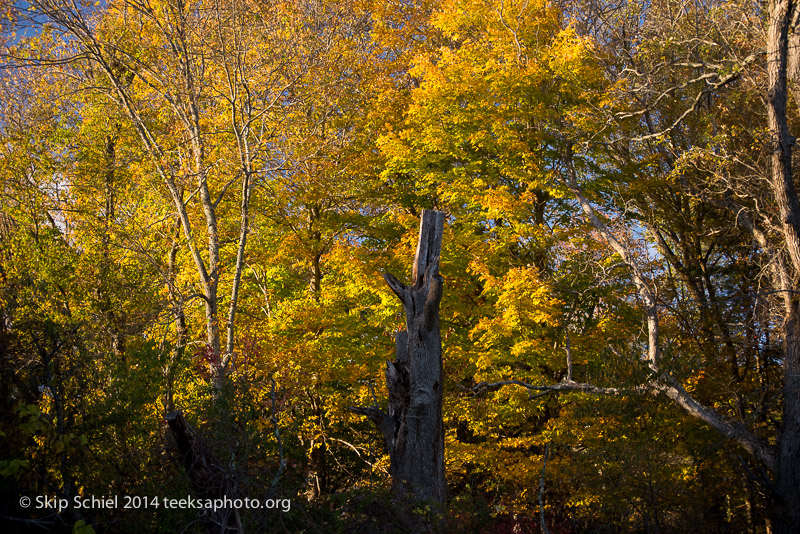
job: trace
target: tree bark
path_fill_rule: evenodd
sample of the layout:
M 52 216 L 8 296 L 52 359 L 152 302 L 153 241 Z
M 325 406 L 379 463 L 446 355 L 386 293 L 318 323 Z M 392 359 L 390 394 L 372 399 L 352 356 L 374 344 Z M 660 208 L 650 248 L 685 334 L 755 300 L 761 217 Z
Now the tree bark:
M 105 167 L 103 171 L 104 182 L 105 208 L 103 214 L 103 231 L 101 242 L 100 282 L 96 290 L 101 310 L 104 315 L 111 343 L 111 348 L 114 356 L 124 362 L 125 354 L 125 338 L 120 325 L 120 319 L 115 311 L 111 296 L 111 284 L 110 275 L 113 264 L 111 258 L 111 231 L 115 218 L 115 193 L 116 146 L 117 140 L 116 135 L 107 135 L 105 139 L 104 150 Z
M 236 478 L 227 473 L 223 465 L 209 449 L 204 441 L 189 424 L 179 410 L 165 414 L 165 420 L 175 440 L 181 462 L 187 473 L 192 486 L 198 498 L 205 500 L 223 499 L 227 496 L 231 501 L 238 496 L 238 490 Z M 222 507 L 215 509 L 206 509 L 207 517 L 211 526 L 211 531 L 226 534 L 243 533 L 240 515 L 236 508 L 228 507 Z
M 178 365 L 183 358 L 189 337 L 185 314 L 184 299 L 180 290 L 177 286 L 177 257 L 180 243 L 181 229 L 180 219 L 176 218 L 175 231 L 168 259 L 167 288 L 175 326 L 175 345 L 169 360 L 164 368 L 165 388 L 163 398 L 164 414 L 175 411 L 174 400 L 174 383 Z
M 444 213 L 423 209 L 411 286 L 406 286 L 389 273 L 385 274 L 384 279 L 403 304 L 406 316 L 406 331 L 398 331 L 396 339 L 396 357 L 394 362 L 387 361 L 386 378 L 389 400 L 387 413 L 377 407 L 350 409 L 355 412 L 366 415 L 377 424 L 384 436 L 389 453 L 393 493 L 403 501 L 424 501 L 441 505 L 445 504 L 444 437 L 442 414 L 442 358 L 439 319 L 439 308 L 443 282 L 438 270 L 444 224 Z
M 768 90 L 767 95 L 768 124 L 772 143 L 772 191 L 780 216 L 788 261 L 780 262 L 783 272 L 781 276 L 784 295 L 784 363 L 783 419 L 778 440 L 775 504 L 771 512 L 775 534 L 794 533 L 800 524 L 800 318 L 798 314 L 799 303 L 795 288 L 800 274 L 800 203 L 793 179 L 792 154 L 796 139 L 790 134 L 787 117 L 787 109 L 790 29 L 797 6 L 793 0 L 771 0 L 769 4 L 769 23 L 767 49 Z

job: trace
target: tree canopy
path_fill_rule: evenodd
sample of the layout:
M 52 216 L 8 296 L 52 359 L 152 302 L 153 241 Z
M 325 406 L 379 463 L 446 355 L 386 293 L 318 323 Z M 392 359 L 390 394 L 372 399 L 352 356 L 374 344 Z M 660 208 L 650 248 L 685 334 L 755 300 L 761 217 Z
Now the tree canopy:
M 558 0 L 355 0 L 35 0 L 7 3 L 0 12 L 0 273 L 0 521 L 12 532 L 407 532 L 420 527 L 445 532 L 707 532 L 790 533 L 800 521 L 800 207 L 794 174 L 800 68 L 800 6 L 792 0 L 661 0 L 643 3 Z M 412 513 L 437 519 L 412 525 L 390 486 L 414 489 L 391 462 L 405 453 L 373 420 L 396 409 L 398 391 L 421 384 L 403 379 L 400 337 L 440 346 L 441 380 L 434 380 L 442 421 L 446 487 L 416 493 L 435 496 L 436 508 L 419 501 Z M 411 272 L 423 212 L 443 219 L 441 252 L 430 272 Z M 169 499 L 207 499 L 212 494 L 259 501 L 260 508 L 168 506 Z M 403 315 L 432 294 L 439 311 L 434 335 Z M 88 508 L 75 504 L 90 496 L 120 496 L 117 505 Z M 443 281 L 442 292 L 421 290 L 422 282 Z

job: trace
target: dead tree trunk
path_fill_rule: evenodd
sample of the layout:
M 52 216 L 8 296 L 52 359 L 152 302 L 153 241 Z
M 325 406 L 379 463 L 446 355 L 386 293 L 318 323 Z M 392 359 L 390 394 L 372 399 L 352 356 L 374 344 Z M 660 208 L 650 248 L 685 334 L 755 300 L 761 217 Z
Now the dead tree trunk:
M 406 316 L 406 331 L 397 331 L 395 362 L 387 361 L 386 379 L 389 398 L 388 413 L 377 407 L 350 408 L 356 413 L 368 416 L 382 430 L 390 456 L 393 491 L 399 499 L 432 502 L 441 504 L 445 503 L 444 437 L 442 415 L 442 358 L 439 325 L 439 305 L 442 293 L 442 278 L 438 271 L 443 235 L 444 213 L 423 209 L 411 286 L 406 286 L 389 273 L 385 274 L 384 279 L 403 304 Z

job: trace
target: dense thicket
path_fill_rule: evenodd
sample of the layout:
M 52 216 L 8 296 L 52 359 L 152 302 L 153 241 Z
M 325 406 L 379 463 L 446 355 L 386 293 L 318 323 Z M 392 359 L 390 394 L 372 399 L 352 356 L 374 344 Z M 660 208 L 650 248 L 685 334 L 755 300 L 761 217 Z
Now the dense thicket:
M 385 365 L 393 357 L 404 310 L 380 276 L 389 271 L 408 281 L 423 208 L 446 213 L 440 270 L 445 283 L 440 305 L 447 502 L 444 518 L 424 525 L 454 532 L 790 532 L 800 521 L 800 210 L 792 167 L 798 111 L 794 89 L 800 69 L 800 9 L 792 0 L 663 0 L 641 3 L 519 0 L 376 1 L 302 0 L 35 0 L 3 7 L 0 78 L 0 522 L 18 532 L 390 532 L 407 530 L 407 510 L 389 494 L 389 459 L 382 433 L 349 407 L 386 407 Z M 35 497 L 93 496 L 156 496 L 161 506 L 40 509 Z M 288 504 L 262 510 L 166 508 L 161 500 L 223 494 Z

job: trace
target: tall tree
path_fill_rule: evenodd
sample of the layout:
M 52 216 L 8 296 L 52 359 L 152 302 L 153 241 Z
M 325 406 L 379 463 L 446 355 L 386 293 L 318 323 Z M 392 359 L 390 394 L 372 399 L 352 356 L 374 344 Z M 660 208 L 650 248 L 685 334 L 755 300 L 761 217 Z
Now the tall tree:
M 127 116 L 173 204 L 195 272 L 204 309 L 210 370 L 215 391 L 222 391 L 235 344 L 235 320 L 251 216 L 250 201 L 255 180 L 271 166 L 267 151 L 276 126 L 285 112 L 286 97 L 298 74 L 289 58 L 293 57 L 287 36 L 266 14 L 266 5 L 245 12 L 237 3 L 218 2 L 201 10 L 183 2 L 130 2 L 108 3 L 91 16 L 87 8 L 73 9 L 58 2 L 36 2 L 37 17 L 45 17 L 63 33 L 80 58 L 89 60 L 89 68 L 79 72 L 81 66 L 67 56 L 53 57 L 49 60 L 72 63 L 73 73 L 84 77 L 90 90 L 98 91 Z M 239 224 L 232 229 L 221 216 L 234 199 L 228 189 L 238 182 Z M 220 281 L 228 281 L 230 293 L 226 322 L 220 307 Z M 235 252 L 230 260 L 224 246 L 227 233 L 234 233 Z M 199 228 L 205 236 L 206 251 L 198 244 Z M 230 273 L 230 280 L 223 280 L 223 270 Z

